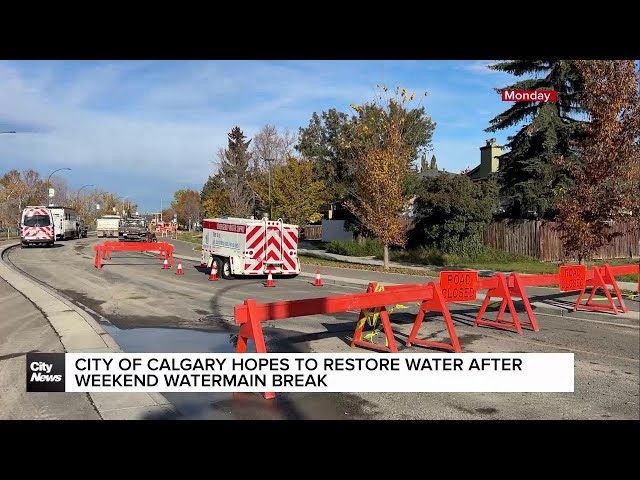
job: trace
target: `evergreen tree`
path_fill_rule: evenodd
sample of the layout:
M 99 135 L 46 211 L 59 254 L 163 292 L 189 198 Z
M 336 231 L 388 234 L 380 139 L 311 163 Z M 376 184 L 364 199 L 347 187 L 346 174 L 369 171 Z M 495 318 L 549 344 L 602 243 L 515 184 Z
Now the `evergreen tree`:
M 426 154 L 423 153 L 421 157 L 421 167 L 420 172 L 423 172 L 427 170 Z
M 501 164 L 499 178 L 501 186 L 501 195 L 511 198 L 513 202 L 510 214 L 515 217 L 524 217 L 529 212 L 535 212 L 539 218 L 551 218 L 555 215 L 554 208 L 559 196 L 559 192 L 571 186 L 571 178 L 567 171 L 559 165 L 558 159 L 576 161 L 576 154 L 572 147 L 574 141 L 580 137 L 583 125 L 574 115 L 580 111 L 577 100 L 577 94 L 580 90 L 580 81 L 573 62 L 565 60 L 508 60 L 492 65 L 490 68 L 520 77 L 528 74 L 533 76 L 498 90 L 556 90 L 558 98 L 556 102 L 547 103 L 537 102 L 516 102 L 507 110 L 490 121 L 490 126 L 486 131 L 493 132 L 524 123 L 518 132 L 508 139 L 508 152 L 500 157 Z
M 207 181 L 204 185 L 200 195 L 202 202 L 208 198 L 219 191 L 224 189 L 224 182 L 219 171 L 216 175 L 209 176 Z
M 253 194 L 249 184 L 249 171 L 251 155 L 248 151 L 251 140 L 245 141 L 245 136 L 240 128 L 236 126 L 232 130 L 228 135 L 228 148 L 219 152 L 220 164 L 220 174 L 224 182 L 228 194 L 229 208 L 230 215 L 240 217 L 246 217 L 251 215 Z
M 435 154 L 433 154 L 430 163 L 430 169 L 435 170 L 437 170 L 437 160 Z

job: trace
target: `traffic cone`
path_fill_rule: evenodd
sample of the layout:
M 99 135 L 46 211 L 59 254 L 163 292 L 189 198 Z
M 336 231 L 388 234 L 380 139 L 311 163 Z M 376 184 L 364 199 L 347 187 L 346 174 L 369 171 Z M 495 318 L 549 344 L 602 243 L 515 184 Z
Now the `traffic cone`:
M 318 269 L 316 272 L 314 286 L 323 286 L 323 284 L 321 278 L 320 270 Z
M 268 278 L 265 284 L 263 285 L 266 287 L 275 287 L 275 284 L 272 277 L 272 273 L 270 271 L 268 274 Z
M 168 260 L 165 258 L 163 262 L 163 266 L 162 269 L 170 269 L 169 265 L 168 264 Z
M 209 279 L 211 281 L 216 281 L 217 279 L 217 265 L 214 261 L 214 263 L 212 267 Z
M 176 275 L 182 275 L 184 274 L 181 263 L 179 260 L 178 267 L 176 273 Z

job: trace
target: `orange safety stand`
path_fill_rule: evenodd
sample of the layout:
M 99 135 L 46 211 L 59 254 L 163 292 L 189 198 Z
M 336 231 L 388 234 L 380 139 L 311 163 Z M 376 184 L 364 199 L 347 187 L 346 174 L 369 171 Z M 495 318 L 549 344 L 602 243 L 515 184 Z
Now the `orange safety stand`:
M 598 267 L 592 267 L 591 272 L 593 273 L 592 277 L 587 279 L 585 288 L 581 291 L 574 307 L 574 311 L 582 310 L 591 311 L 606 311 L 613 312 L 616 316 L 620 310 L 625 314 L 629 311 L 624 303 L 622 296 L 614 276 L 612 273 L 609 265 L 605 265 L 602 269 L 603 275 Z M 592 301 L 595 294 L 598 288 L 603 288 L 608 303 L 597 303 Z M 581 305 L 581 301 L 587 288 L 591 287 L 591 292 L 586 302 Z M 609 291 L 609 285 L 612 285 L 618 301 L 618 305 L 616 305 Z
M 248 340 L 252 339 L 255 345 L 256 353 L 267 353 L 263 330 L 255 312 L 256 305 L 256 301 L 250 299 L 244 301 L 244 304 L 247 308 L 248 321 L 242 324 L 239 331 L 236 349 L 236 353 L 245 353 L 247 349 Z M 266 400 L 275 398 L 275 392 L 267 392 L 262 394 Z
M 514 330 L 519 334 L 523 334 L 522 327 L 525 326 L 535 331 L 539 331 L 538 325 L 530 305 L 528 298 L 519 278 L 518 274 L 512 274 L 512 280 L 507 278 L 502 272 L 495 275 L 497 285 L 489 289 L 487 293 L 474 323 L 474 328 L 483 325 L 504 329 Z M 495 320 L 484 320 L 483 316 L 487 308 L 492 297 L 503 298 L 497 316 Z M 512 296 L 518 297 L 522 299 L 529 319 L 529 323 L 522 324 L 519 319 L 513 301 Z M 510 321 L 503 317 L 508 305 L 511 317 Z M 514 285 L 509 286 L 510 282 Z
M 385 306 L 373 310 L 375 314 L 379 313 L 386 339 L 389 346 L 379 345 L 362 339 L 362 335 L 366 322 L 366 318 L 368 315 L 365 308 L 361 310 L 351 344 L 352 349 L 358 346 L 380 351 L 397 353 L 398 351 L 387 310 Z M 368 285 L 366 293 L 370 293 L 374 292 L 377 286 L 377 282 L 373 282 Z
M 405 345 L 409 347 L 413 344 L 429 348 L 443 349 L 457 353 L 461 353 L 462 351 L 452 320 L 450 313 L 437 283 L 431 282 L 428 285 L 432 286 L 433 294 L 431 299 L 423 301 L 421 305 L 409 337 Z M 451 344 L 440 342 L 429 341 L 416 338 L 427 311 L 434 311 L 441 312 L 446 324 L 449 335 L 451 339 Z

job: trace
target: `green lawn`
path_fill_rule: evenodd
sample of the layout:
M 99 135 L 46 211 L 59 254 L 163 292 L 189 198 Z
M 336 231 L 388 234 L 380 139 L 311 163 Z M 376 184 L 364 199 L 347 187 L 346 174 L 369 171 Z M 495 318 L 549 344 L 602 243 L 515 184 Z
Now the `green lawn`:
M 177 231 L 177 240 L 187 241 L 192 243 L 202 245 L 202 232 Z
M 429 265 L 445 266 L 469 268 L 480 270 L 511 271 L 530 274 L 536 274 L 559 273 L 559 264 L 548 262 L 542 262 L 532 258 L 494 250 L 490 250 L 474 258 L 468 258 L 436 252 L 425 249 L 408 251 L 396 251 L 391 253 L 391 260 L 395 261 Z M 611 259 L 607 260 L 596 260 L 586 263 L 587 268 L 608 264 L 612 266 L 638 264 L 639 259 Z M 637 281 L 637 275 L 623 275 L 616 277 L 619 281 Z M 576 262 L 566 262 L 570 264 Z
M 413 275 L 439 278 L 439 272 L 428 270 L 429 269 L 420 270 L 405 268 L 394 268 L 392 267 L 385 271 L 382 266 L 358 264 L 351 264 L 344 262 L 314 258 L 316 257 L 299 256 L 300 262 L 303 264 L 318 266 L 324 266 L 340 268 L 345 268 L 380 272 L 393 273 Z

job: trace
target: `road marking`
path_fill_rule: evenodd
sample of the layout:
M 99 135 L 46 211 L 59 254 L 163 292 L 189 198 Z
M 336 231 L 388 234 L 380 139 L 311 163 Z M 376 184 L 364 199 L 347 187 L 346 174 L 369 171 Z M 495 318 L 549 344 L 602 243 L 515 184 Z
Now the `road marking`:
M 516 338 L 510 338 L 509 341 L 532 345 L 536 345 L 540 347 L 550 348 L 562 350 L 570 352 L 587 354 L 595 356 L 600 356 L 640 363 L 640 359 L 636 358 L 621 357 L 604 353 L 600 353 L 589 351 L 572 348 L 564 347 L 560 345 L 542 342 L 537 342 L 525 340 L 521 340 Z M 484 335 L 500 340 L 505 340 L 505 336 L 493 335 L 484 329 L 483 331 Z
M 640 326 L 625 324 L 596 320 L 588 319 L 580 317 L 575 317 L 567 315 L 559 315 L 541 312 L 534 312 L 536 315 L 547 316 L 580 321 L 591 323 L 610 325 L 630 328 L 640 330 Z M 581 311 L 581 313 L 588 314 L 594 314 L 598 315 L 600 312 L 595 312 Z M 481 304 L 473 303 L 466 303 L 463 305 L 468 305 L 481 306 Z M 451 313 L 455 313 L 455 309 L 450 309 Z M 573 313 L 570 309 L 566 313 Z M 494 303 L 500 304 L 499 301 Z
M 568 319 L 577 320 L 592 323 L 624 327 L 640 330 L 640 326 L 610 322 L 605 321 L 588 319 L 577 317 L 564 316 L 552 314 L 543 313 L 539 313 L 539 315 Z M 591 312 L 584 312 L 587 313 L 593 313 Z

